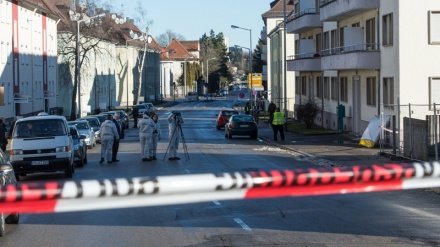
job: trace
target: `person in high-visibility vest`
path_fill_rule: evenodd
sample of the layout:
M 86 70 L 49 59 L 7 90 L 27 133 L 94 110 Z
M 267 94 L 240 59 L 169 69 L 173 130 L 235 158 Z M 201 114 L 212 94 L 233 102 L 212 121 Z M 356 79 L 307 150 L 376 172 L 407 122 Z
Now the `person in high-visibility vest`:
M 281 139 L 282 140 L 284 141 L 285 137 L 284 132 L 284 128 L 283 128 L 285 121 L 285 117 L 283 112 L 280 112 L 280 108 L 276 108 L 276 110 L 274 113 L 273 118 L 272 125 L 274 136 L 274 140 L 277 141 L 278 132 L 279 130 Z

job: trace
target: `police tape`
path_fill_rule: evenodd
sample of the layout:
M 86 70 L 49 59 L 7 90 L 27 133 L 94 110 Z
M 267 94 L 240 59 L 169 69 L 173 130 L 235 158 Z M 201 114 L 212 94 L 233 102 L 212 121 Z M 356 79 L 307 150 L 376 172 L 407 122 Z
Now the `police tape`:
M 363 166 L 282 170 L 212 174 L 184 175 L 111 179 L 36 183 L 20 183 L 16 185 L 8 185 L 0 189 L 0 211 L 7 213 L 15 212 L 24 213 L 40 213 L 96 210 L 153 206 L 204 202 L 215 200 L 228 200 L 321 195 L 340 194 L 440 187 L 440 163 L 436 162 L 432 163 L 421 163 L 393 164 Z

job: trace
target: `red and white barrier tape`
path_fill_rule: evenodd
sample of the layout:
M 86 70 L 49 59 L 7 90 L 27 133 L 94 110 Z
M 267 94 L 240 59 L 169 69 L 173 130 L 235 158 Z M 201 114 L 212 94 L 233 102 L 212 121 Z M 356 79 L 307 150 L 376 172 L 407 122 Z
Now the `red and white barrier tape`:
M 62 212 L 136 207 L 191 203 L 218 200 L 246 199 L 295 196 L 324 195 L 424 188 L 440 187 L 440 163 L 428 163 L 391 164 L 381 165 L 307 169 L 261 171 L 257 172 L 188 175 L 170 176 L 146 177 L 127 179 L 113 179 L 36 183 L 24 183 L 2 187 L 0 191 L 0 207 L 3 212 L 41 213 L 46 212 Z

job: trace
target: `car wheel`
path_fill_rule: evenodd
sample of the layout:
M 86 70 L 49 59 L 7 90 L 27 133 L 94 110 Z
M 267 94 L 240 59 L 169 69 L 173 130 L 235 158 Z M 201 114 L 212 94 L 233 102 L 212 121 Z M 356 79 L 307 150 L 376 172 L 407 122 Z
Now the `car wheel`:
M 79 167 L 83 167 L 84 165 L 84 159 L 82 158 L 80 158 L 80 160 L 77 166 Z
M 74 170 L 73 172 L 73 167 L 70 163 L 68 167 L 65 171 L 65 177 L 68 178 L 72 178 Z
M 5 215 L 4 213 L 0 213 L 0 237 L 4 237 L 5 235 Z
M 86 150 L 85 155 L 83 161 L 84 165 L 85 164 L 88 162 L 87 159 L 87 152 Z
M 19 214 L 17 213 L 13 213 L 11 214 L 7 217 L 5 219 L 5 223 L 10 224 L 18 224 L 19 220 Z

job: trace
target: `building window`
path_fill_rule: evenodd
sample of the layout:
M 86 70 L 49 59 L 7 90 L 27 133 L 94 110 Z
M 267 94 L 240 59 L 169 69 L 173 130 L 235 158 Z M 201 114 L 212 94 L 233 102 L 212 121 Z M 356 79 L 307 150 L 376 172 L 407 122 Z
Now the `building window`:
M 343 47 L 345 43 L 344 40 L 344 28 L 346 27 L 341 27 L 339 30 L 339 46 L 342 47 Z
M 325 99 L 329 99 L 330 98 L 330 94 L 329 77 L 325 77 L 324 80 L 324 97 Z
M 336 30 L 332 30 L 331 33 L 331 40 L 330 42 L 331 54 L 334 54 L 335 52 L 334 50 L 336 49 L 333 49 L 337 47 L 337 37 Z
M 429 43 L 432 44 L 440 44 L 440 11 L 431 11 L 429 14 Z
M 338 89 L 339 87 L 338 82 L 336 77 L 331 77 L 331 99 L 334 100 L 338 100 Z
M 317 98 L 321 98 L 321 100 L 323 95 L 322 90 L 322 84 L 321 77 L 317 77 L 316 84 L 316 94 Z
M 382 33 L 382 42 L 383 46 L 389 46 L 393 45 L 393 14 L 387 14 L 382 17 L 382 23 L 383 21 L 382 28 L 383 28 Z
M 374 18 L 366 21 L 366 29 L 365 27 L 366 33 L 366 46 L 367 50 L 377 50 L 378 48 L 377 49 L 375 45 L 376 41 L 376 27 L 375 20 Z
M 307 77 L 305 76 L 303 76 L 301 82 L 301 94 L 305 96 L 307 96 Z
M 321 38 L 322 36 L 320 33 L 316 35 L 316 39 L 315 46 L 316 44 L 315 50 L 316 48 L 316 53 L 320 54 L 322 49 L 322 42 Z
M 394 103 L 394 83 L 393 78 L 383 78 L 383 102 L 384 104 L 393 105 Z
M 323 48 L 324 50 L 328 50 L 329 48 L 330 41 L 329 32 L 324 32 L 324 41 Z
M 343 102 L 348 102 L 348 86 L 347 77 L 341 77 L 340 80 L 340 100 Z
M 366 83 L 367 88 L 366 93 L 367 101 L 367 105 L 370 106 L 376 106 L 376 78 L 374 77 L 371 77 L 367 78 L 367 85 Z
M 436 110 L 440 110 L 439 109 L 437 104 L 440 104 L 440 78 L 438 77 L 432 77 L 430 78 L 429 89 L 429 98 L 430 110 L 434 110 L 432 104 L 436 103 Z
M 300 95 L 301 93 L 301 87 L 300 78 L 298 75 L 295 80 L 295 93 L 296 95 Z

